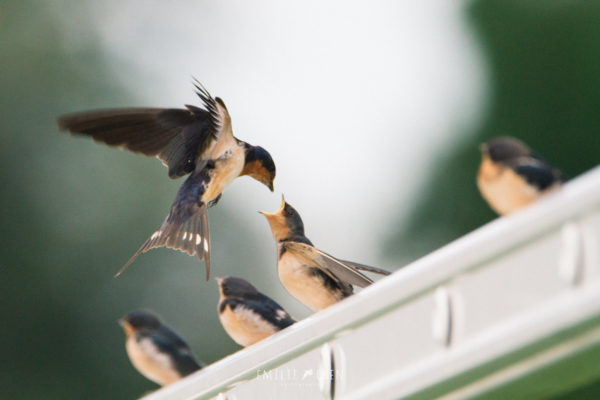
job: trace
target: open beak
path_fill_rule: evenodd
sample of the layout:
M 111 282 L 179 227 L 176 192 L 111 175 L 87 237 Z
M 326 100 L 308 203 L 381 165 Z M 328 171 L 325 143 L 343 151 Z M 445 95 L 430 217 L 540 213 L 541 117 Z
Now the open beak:
M 283 193 L 282 196 L 282 202 L 279 210 L 274 213 L 271 213 L 259 211 L 258 212 L 263 215 L 269 219 L 275 216 L 281 212 L 284 208 L 286 203 L 285 200 Z

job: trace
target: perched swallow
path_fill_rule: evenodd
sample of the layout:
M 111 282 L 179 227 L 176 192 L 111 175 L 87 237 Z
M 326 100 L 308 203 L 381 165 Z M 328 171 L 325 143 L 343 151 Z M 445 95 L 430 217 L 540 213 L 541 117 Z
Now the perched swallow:
M 477 177 L 477 184 L 482 195 L 492 209 L 500 215 L 510 214 L 528 205 L 548 193 L 560 187 L 565 180 L 561 172 L 550 165 L 521 141 L 510 137 L 498 137 L 480 146 L 482 158 Z
M 261 147 L 251 145 L 233 137 L 231 118 L 223 101 L 219 97 L 213 98 L 199 82 L 195 81 L 196 93 L 203 102 L 204 108 L 188 105 L 183 109 L 143 108 L 131 108 L 90 111 L 59 117 L 58 122 L 59 127 L 72 133 L 90 136 L 96 141 L 146 155 L 158 157 L 168 169 L 169 177 L 173 179 L 190 174 L 178 192 L 169 214 L 161 225 L 121 269 L 117 276 L 141 254 L 151 249 L 164 246 L 197 256 L 200 261 L 205 260 L 207 281 L 210 273 L 210 242 L 207 207 L 216 204 L 225 188 L 237 177 L 247 175 L 264 184 L 272 191 L 275 174 L 275 165 L 269 153 Z
M 240 278 L 234 277 L 216 278 L 219 287 L 220 297 L 218 305 L 219 318 L 225 330 L 234 341 L 244 347 L 251 345 L 291 325 L 296 322 L 283 308 L 269 297 L 261 293 L 250 283 Z
M 318 311 L 338 302 L 353 294 L 353 285 L 365 287 L 372 283 L 372 280 L 359 271 L 366 271 L 383 275 L 390 275 L 388 271 L 348 261 L 338 259 L 314 247 L 310 240 L 305 236 L 303 222 L 298 212 L 282 198 L 281 209 L 274 213 L 260 212 L 267 218 L 277 243 L 278 255 L 278 260 L 277 264 L 279 277 L 283 285 L 290 294 L 313 311 Z
M 159 320 L 157 316 L 147 311 L 134 311 L 118 321 L 123 328 L 126 335 L 126 347 L 127 353 L 134 367 L 145 377 L 162 386 L 172 383 L 202 368 L 201 364 L 196 361 L 188 345 L 173 331 Z

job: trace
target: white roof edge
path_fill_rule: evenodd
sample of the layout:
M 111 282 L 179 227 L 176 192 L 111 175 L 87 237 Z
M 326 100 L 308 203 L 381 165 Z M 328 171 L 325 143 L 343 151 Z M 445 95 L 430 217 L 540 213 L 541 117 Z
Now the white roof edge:
M 207 398 L 226 391 L 239 381 L 256 377 L 256 369 L 269 369 L 288 361 L 331 340 L 338 332 L 357 326 L 363 326 L 376 317 L 403 304 L 409 303 L 421 294 L 447 282 L 464 273 L 478 268 L 503 255 L 557 229 L 567 221 L 582 219 L 600 208 L 600 166 L 567 183 L 561 190 L 550 195 L 523 211 L 509 217 L 499 218 L 466 235 L 399 270 L 340 303 L 301 321 L 286 330 L 227 357 L 176 383 L 146 396 L 146 400 Z M 592 300 L 600 305 L 600 298 L 587 290 L 570 299 L 550 299 L 543 307 L 568 307 L 569 302 L 589 304 Z M 538 310 L 533 315 L 516 317 L 505 329 L 518 325 L 518 318 L 526 318 L 523 323 L 533 323 L 535 314 L 542 318 L 546 314 Z M 404 382 L 400 375 L 409 374 L 410 370 L 405 369 L 386 378 Z M 562 314 L 563 320 L 555 319 L 556 327 L 562 323 L 574 323 Z M 592 314 L 600 312 L 598 308 L 578 306 L 582 310 L 588 310 Z M 465 351 L 470 343 L 464 342 L 460 351 Z M 351 397 L 361 398 L 360 392 L 355 392 Z M 417 362 L 414 373 L 420 368 Z

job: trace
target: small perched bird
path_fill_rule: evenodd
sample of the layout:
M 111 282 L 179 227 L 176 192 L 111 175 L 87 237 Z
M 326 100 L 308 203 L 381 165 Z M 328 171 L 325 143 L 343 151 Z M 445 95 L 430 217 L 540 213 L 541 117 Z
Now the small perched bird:
M 196 361 L 188 345 L 173 331 L 159 320 L 157 316 L 147 311 L 135 311 L 120 319 L 119 321 L 126 335 L 126 347 L 127 353 L 134 367 L 145 377 L 162 386 L 172 383 L 202 368 L 201 364 Z
M 188 105 L 183 109 L 145 108 L 127 108 L 90 111 L 58 117 L 58 126 L 75 134 L 90 136 L 96 141 L 146 155 L 158 157 L 168 169 L 169 177 L 173 179 L 190 174 L 179 190 L 168 216 L 161 225 L 121 269 L 117 276 L 141 254 L 151 249 L 164 246 L 197 256 L 200 261 L 205 260 L 207 281 L 210 273 L 210 243 L 207 207 L 216 204 L 225 188 L 237 177 L 247 175 L 264 184 L 272 191 L 275 174 L 275 165 L 269 153 L 261 147 L 252 145 L 233 137 L 231 118 L 223 101 L 219 97 L 213 98 L 199 82 L 195 81 L 196 93 L 203 102 L 204 108 Z
M 314 247 L 310 240 L 305 236 L 303 222 L 298 212 L 282 198 L 281 209 L 274 213 L 260 212 L 267 218 L 277 243 L 278 255 L 278 260 L 277 264 L 279 277 L 283 285 L 290 294 L 313 311 L 318 311 L 338 302 L 353 293 L 353 285 L 365 287 L 374 282 L 359 271 L 366 271 L 384 275 L 390 275 L 388 271 L 348 261 L 338 259 Z
M 551 191 L 560 187 L 565 180 L 561 172 L 550 165 L 521 141 L 511 137 L 498 137 L 480 146 L 482 158 L 477 177 L 477 184 L 482 195 L 492 209 L 500 215 L 508 215 L 528 205 Z
M 219 318 L 225 330 L 234 341 L 244 347 L 255 343 L 291 325 L 296 322 L 283 308 L 269 297 L 261 293 L 252 285 L 243 279 L 235 277 L 216 278 L 219 288 L 220 297 L 218 305 Z

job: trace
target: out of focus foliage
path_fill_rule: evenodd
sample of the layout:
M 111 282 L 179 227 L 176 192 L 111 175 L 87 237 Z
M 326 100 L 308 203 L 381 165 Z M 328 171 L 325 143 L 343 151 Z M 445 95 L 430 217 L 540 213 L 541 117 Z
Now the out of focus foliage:
M 431 160 L 436 164 L 435 172 L 420 199 L 415 201 L 415 205 L 407 224 L 397 227 L 387 244 L 387 252 L 391 259 L 405 262 L 413 260 L 471 231 L 496 217 L 479 195 L 474 181 L 480 159 L 478 144 L 494 136 L 508 135 L 520 138 L 569 176 L 573 177 L 597 165 L 600 158 L 600 32 L 600 2 L 566 1 L 523 2 L 516 0 L 498 0 L 494 1 L 475 1 L 467 9 L 467 15 L 486 58 L 490 76 L 491 96 L 480 126 L 473 132 L 456 132 L 456 140 Z

